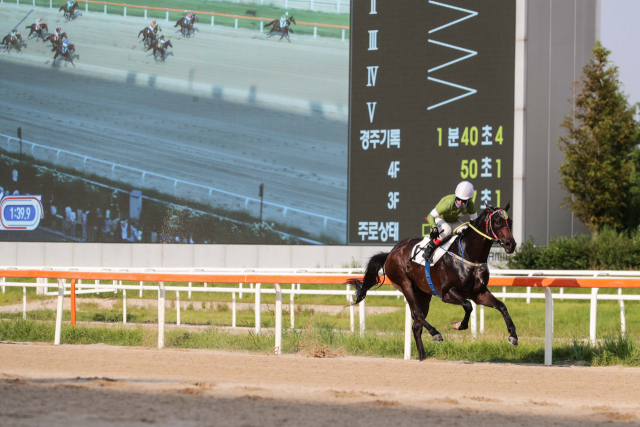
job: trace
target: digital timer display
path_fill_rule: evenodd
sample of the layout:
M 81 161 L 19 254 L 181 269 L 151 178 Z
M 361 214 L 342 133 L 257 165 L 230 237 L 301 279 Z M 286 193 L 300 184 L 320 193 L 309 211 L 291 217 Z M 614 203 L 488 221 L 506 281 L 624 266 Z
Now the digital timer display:
M 36 214 L 36 210 L 33 206 L 27 205 L 10 205 L 4 207 L 3 215 L 7 220 L 12 221 L 19 221 L 32 222 L 35 218 Z

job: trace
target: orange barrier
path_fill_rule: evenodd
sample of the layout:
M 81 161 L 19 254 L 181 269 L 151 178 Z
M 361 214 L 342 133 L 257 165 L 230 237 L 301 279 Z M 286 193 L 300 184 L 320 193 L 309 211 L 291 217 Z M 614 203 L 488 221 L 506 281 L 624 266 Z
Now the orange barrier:
M 214 16 L 229 17 L 234 18 L 270 22 L 274 20 L 272 19 L 256 17 L 249 17 L 238 15 L 226 14 L 185 9 L 160 8 L 156 7 L 134 5 L 117 3 L 88 0 L 77 0 L 80 2 L 95 4 L 118 6 L 119 7 L 127 7 L 141 9 L 187 13 L 192 12 L 196 14 L 200 14 Z M 349 30 L 350 26 L 344 26 L 328 24 L 312 23 L 296 21 L 296 24 L 310 26 L 331 28 L 344 29 Z

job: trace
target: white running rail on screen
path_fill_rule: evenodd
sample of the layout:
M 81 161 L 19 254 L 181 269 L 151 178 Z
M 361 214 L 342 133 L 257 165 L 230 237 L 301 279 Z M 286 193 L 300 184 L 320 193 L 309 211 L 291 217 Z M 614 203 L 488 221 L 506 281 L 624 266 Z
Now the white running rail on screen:
M 76 294 L 123 291 L 123 322 L 126 323 L 126 290 L 139 290 L 141 297 L 143 290 L 158 291 L 158 348 L 164 347 L 165 309 L 166 291 L 176 291 L 177 324 L 180 325 L 180 292 L 211 292 L 232 294 L 232 327 L 236 327 L 236 294 L 249 293 L 255 294 L 255 333 L 261 334 L 261 294 L 276 294 L 275 315 L 275 347 L 277 355 L 281 353 L 282 323 L 282 294 L 290 294 L 291 328 L 294 328 L 294 295 L 343 295 L 351 303 L 354 293 L 348 284 L 344 290 L 301 289 L 300 285 L 304 283 L 304 275 L 363 274 L 363 268 L 325 268 L 291 269 L 269 268 L 239 269 L 230 268 L 208 269 L 134 269 L 77 268 L 5 267 L 16 270 L 33 270 L 38 269 L 44 272 L 48 269 L 89 272 L 139 272 L 217 274 L 244 273 L 267 274 L 294 274 L 300 277 L 300 283 L 291 285 L 291 289 L 283 289 L 279 284 L 275 284 L 273 289 L 264 289 L 259 282 L 249 288 L 243 288 L 241 282 L 238 288 L 228 287 L 195 287 L 190 282 L 188 286 L 166 286 L 163 281 L 155 285 L 145 285 L 144 281 L 137 285 L 123 285 L 121 281 L 114 281 L 109 285 L 94 283 L 78 283 Z M 562 292 L 552 293 L 550 288 L 543 288 L 544 293 L 531 293 L 529 287 L 526 293 L 507 292 L 505 287 L 501 292 L 492 292 L 498 298 L 545 299 L 545 365 L 552 365 L 553 321 L 553 299 L 560 299 L 590 300 L 590 344 L 596 344 L 597 300 L 614 300 L 620 303 L 621 334 L 625 336 L 626 328 L 624 301 L 640 301 L 640 295 L 622 294 L 622 289 L 618 289 L 618 294 L 598 294 L 598 288 L 592 288 L 590 294 L 571 294 Z M 622 271 L 504 270 L 493 269 L 491 275 L 510 277 L 590 277 L 603 279 L 607 277 L 630 278 L 640 278 L 640 272 Z M 59 279 L 57 285 L 57 292 L 46 294 L 58 296 L 55 345 L 60 343 L 62 319 L 63 299 L 65 295 L 70 295 L 69 284 L 64 280 Z M 412 344 L 412 321 L 408 304 L 405 303 L 405 338 L 404 359 L 410 359 Z M 472 303 L 474 309 L 470 319 L 470 331 L 473 338 L 484 333 L 484 307 L 480 306 L 480 323 L 478 329 L 478 318 L 476 304 Z M 12 282 L 0 278 L 3 294 L 6 286 L 23 288 L 23 318 L 26 319 L 26 287 L 44 287 L 47 283 L 34 283 Z M 365 301 L 359 303 L 359 332 L 362 336 L 365 332 Z M 401 292 L 373 290 L 368 293 L 369 301 L 376 296 L 401 296 Z M 350 331 L 355 332 L 354 307 L 350 305 Z
M 250 203 L 260 204 L 261 200 L 208 186 L 187 181 L 115 163 L 76 153 L 70 151 L 47 146 L 3 134 L 0 133 L 0 137 L 7 139 L 6 147 L 7 151 L 11 151 L 11 140 L 21 143 L 30 145 L 30 155 L 35 158 L 34 148 L 51 151 L 56 153 L 56 162 L 59 162 L 60 153 L 82 159 L 82 171 L 86 174 L 86 166 L 88 161 L 94 162 L 106 165 L 110 167 L 111 173 L 110 179 L 116 180 L 115 173 L 117 169 L 131 171 L 140 174 L 141 185 L 145 187 L 145 177 L 156 177 L 167 181 L 173 184 L 174 197 L 178 195 L 178 184 L 199 188 L 208 192 L 208 196 L 211 197 L 213 193 L 219 194 L 244 201 L 244 208 L 248 209 Z M 284 220 L 288 212 L 291 212 L 322 220 L 323 226 L 323 231 L 327 231 L 328 222 L 333 222 L 346 226 L 346 220 L 343 220 L 290 207 L 270 202 L 261 202 L 266 206 L 274 208 L 282 211 L 282 219 Z

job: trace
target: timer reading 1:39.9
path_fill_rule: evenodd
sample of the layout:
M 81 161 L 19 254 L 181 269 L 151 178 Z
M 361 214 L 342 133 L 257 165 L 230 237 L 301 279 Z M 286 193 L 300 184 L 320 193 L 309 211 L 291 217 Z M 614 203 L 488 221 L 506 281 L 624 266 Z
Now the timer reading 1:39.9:
M 10 206 L 6 206 L 4 210 L 4 217 L 11 221 L 33 221 L 36 211 L 32 206 L 20 206 L 12 205 Z

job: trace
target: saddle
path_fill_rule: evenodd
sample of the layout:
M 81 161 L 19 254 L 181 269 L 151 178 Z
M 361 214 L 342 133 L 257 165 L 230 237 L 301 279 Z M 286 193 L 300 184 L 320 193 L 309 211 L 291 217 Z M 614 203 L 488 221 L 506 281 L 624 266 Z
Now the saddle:
M 422 241 L 415 245 L 411 252 L 411 261 L 417 263 L 421 265 L 425 265 L 425 260 L 423 257 L 424 250 L 431 239 L 430 235 L 425 237 Z M 435 265 L 439 260 L 446 252 L 456 240 L 460 236 L 456 234 L 452 234 L 435 250 L 432 259 L 431 266 Z

